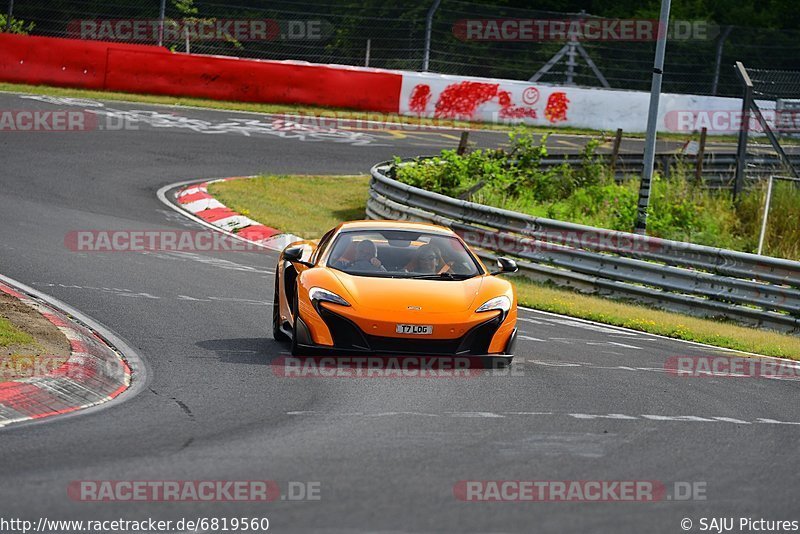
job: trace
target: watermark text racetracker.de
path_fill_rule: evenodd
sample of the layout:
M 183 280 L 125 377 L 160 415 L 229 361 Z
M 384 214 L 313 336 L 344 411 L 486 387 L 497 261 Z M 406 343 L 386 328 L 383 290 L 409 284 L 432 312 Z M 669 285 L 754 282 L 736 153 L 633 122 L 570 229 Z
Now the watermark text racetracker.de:
M 453 485 L 453 495 L 458 500 L 468 502 L 648 502 L 671 501 L 706 501 L 707 482 L 702 481 L 678 481 L 671 483 L 655 480 L 460 480 Z
M 98 365 L 103 365 L 108 372 L 113 372 L 116 368 L 116 362 L 99 362 L 93 359 L 85 359 L 79 356 L 75 356 L 69 361 L 64 357 L 50 355 L 16 354 L 0 357 L 0 382 L 14 379 L 48 375 L 58 369 L 61 376 L 73 379 L 87 378 L 91 374 L 98 370 Z M 89 360 L 93 367 L 89 368 L 84 364 L 88 364 Z
M 669 40 L 709 40 L 715 38 L 719 31 L 718 26 L 705 20 L 688 21 L 684 20 L 673 20 L 665 29 L 657 19 L 618 19 L 602 18 L 556 19 L 503 18 L 501 19 L 462 19 L 455 22 L 452 31 L 454 36 L 461 41 L 496 41 L 529 42 L 562 41 L 570 40 L 589 41 L 652 42 L 665 32 Z
M 665 130 L 672 132 L 683 132 L 687 133 L 701 131 L 704 127 L 708 132 L 720 134 L 740 132 L 746 126 L 749 131 L 756 133 L 763 133 L 764 129 L 754 112 L 750 113 L 745 117 L 741 110 L 721 109 L 703 109 L 701 110 L 671 110 L 665 113 L 663 120 Z M 773 129 L 777 129 L 784 133 L 800 133 L 800 110 L 787 110 L 763 109 L 761 114 L 766 123 Z
M 226 42 L 233 41 L 243 42 L 256 41 L 322 41 L 328 39 L 333 33 L 334 28 L 330 22 L 320 19 L 287 20 L 246 18 L 238 19 L 206 18 L 188 18 L 186 19 L 168 19 L 164 21 L 157 19 L 75 19 L 70 21 L 67 27 L 68 36 L 78 39 L 129 42 L 157 43 L 159 40 L 168 42 L 189 39 L 193 41 Z
M 100 115 L 88 110 L 48 110 L 26 109 L 14 109 L 12 110 L 0 110 L 0 131 L 5 132 L 71 132 L 106 131 L 138 130 L 138 124 L 124 116 Z
M 262 502 L 285 501 L 321 501 L 322 484 L 318 481 L 289 481 L 281 482 L 273 480 L 73 480 L 68 484 L 67 495 L 72 501 L 87 502 Z
M 498 362 L 490 357 L 468 356 L 426 355 L 382 356 L 361 354 L 357 355 L 304 356 L 281 356 L 271 361 L 273 375 L 283 378 L 359 379 L 363 378 L 392 379 L 449 379 L 472 378 L 490 374 L 494 376 L 524 376 L 522 362 L 506 365 Z
M 263 237 L 259 237 L 257 230 L 248 234 L 248 240 L 236 239 L 216 231 L 192 230 L 73 230 L 64 235 L 64 246 L 72 252 L 89 253 L 130 252 L 269 252 L 269 250 L 253 242 L 274 236 L 274 232 L 265 230 Z
M 762 378 L 792 380 L 800 380 L 800 362 L 769 358 L 755 358 L 720 356 L 672 356 L 666 360 L 664 368 L 668 374 L 679 377 L 690 378 Z

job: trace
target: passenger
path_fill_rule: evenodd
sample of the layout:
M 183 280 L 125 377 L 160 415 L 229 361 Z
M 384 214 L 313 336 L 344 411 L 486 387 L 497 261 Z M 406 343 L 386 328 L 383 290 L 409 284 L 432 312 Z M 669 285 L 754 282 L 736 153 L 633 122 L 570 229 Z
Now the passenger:
M 437 247 L 441 253 L 443 261 L 443 268 L 438 272 L 450 272 L 454 274 L 471 274 L 475 269 L 474 264 L 466 257 L 462 248 L 454 239 L 441 237 L 435 237 L 430 240 L 430 245 Z
M 440 252 L 437 247 L 428 244 L 418 248 L 413 259 L 406 268 L 406 271 L 424 274 L 437 274 L 446 266 L 443 260 Z

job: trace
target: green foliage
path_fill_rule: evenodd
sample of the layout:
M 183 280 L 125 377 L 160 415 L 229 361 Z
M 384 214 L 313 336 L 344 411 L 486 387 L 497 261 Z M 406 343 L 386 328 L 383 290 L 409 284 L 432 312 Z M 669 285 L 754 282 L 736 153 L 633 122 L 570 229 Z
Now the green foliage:
M 0 14 L 0 32 L 27 35 L 34 29 L 36 23 L 32 22 L 25 23 L 25 21 L 12 17 L 10 27 L 7 29 L 7 24 L 8 18 L 6 14 Z
M 479 192 L 482 197 L 500 198 L 511 201 L 525 197 L 537 202 L 566 199 L 578 188 L 598 184 L 607 179 L 604 172 L 597 164 L 594 152 L 598 143 L 589 143 L 583 153 L 583 164 L 577 168 L 571 168 L 565 164 L 560 166 L 542 166 L 542 160 L 548 156 L 545 135 L 537 142 L 534 133 L 517 129 L 509 134 L 510 148 L 507 152 L 503 150 L 476 150 L 460 157 L 454 150 L 443 150 L 441 155 L 428 160 L 422 160 L 413 165 L 396 166 L 396 175 L 399 180 L 414 186 L 437 191 L 452 196 L 459 196 L 480 182 L 484 183 Z
M 800 187 L 794 184 L 783 181 L 775 181 L 773 188 L 764 247 L 764 254 L 796 259 L 800 259 Z M 737 208 L 738 218 L 737 230 L 739 234 L 749 236 L 748 249 L 756 250 L 763 214 L 766 191 L 766 183 L 761 183 L 744 195 Z
M 172 0 L 173 6 L 185 17 L 190 17 L 198 14 L 199 10 L 194 4 L 194 0 Z
M 632 231 L 636 217 L 639 183 L 638 176 L 617 182 L 596 150 L 600 141 L 591 140 L 582 151 L 580 165 L 542 166 L 541 161 L 548 156 L 545 137 L 537 141 L 531 133 L 516 131 L 510 134 L 510 150 L 479 150 L 460 156 L 451 150 L 443 151 L 440 156 L 412 164 L 395 166 L 395 178 L 407 184 L 455 197 L 469 193 L 472 201 L 537 216 L 622 231 Z M 755 253 L 763 208 L 765 186 L 760 185 L 745 193 L 737 206 L 732 202 L 730 191 L 709 190 L 692 178 L 692 165 L 680 161 L 670 169 L 669 178 L 654 173 L 650 210 L 648 216 L 648 234 L 658 237 Z M 800 260 L 800 187 L 779 182 L 775 187 L 770 215 L 765 254 Z

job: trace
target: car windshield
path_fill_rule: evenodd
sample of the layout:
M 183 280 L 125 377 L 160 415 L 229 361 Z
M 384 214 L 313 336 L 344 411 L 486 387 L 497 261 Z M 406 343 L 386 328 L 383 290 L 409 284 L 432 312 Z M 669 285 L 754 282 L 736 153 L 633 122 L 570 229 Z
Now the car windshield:
M 383 230 L 365 229 L 344 231 L 337 237 L 327 261 L 328 266 L 353 275 L 399 278 L 435 279 L 450 280 L 463 280 L 480 274 L 481 270 L 473 256 L 469 253 L 461 241 L 452 236 L 408 230 Z

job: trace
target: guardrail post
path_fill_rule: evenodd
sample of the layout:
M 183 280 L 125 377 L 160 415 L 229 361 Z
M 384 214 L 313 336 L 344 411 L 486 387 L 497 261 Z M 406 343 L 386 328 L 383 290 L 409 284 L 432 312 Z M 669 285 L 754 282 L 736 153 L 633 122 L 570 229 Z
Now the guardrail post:
M 701 131 L 701 135 L 698 149 L 695 173 L 695 178 L 698 183 L 701 181 L 704 161 L 704 153 L 706 141 L 707 133 L 707 128 L 703 127 Z
M 622 140 L 623 129 L 618 127 L 615 137 L 612 149 L 612 152 L 610 164 L 610 169 L 612 176 L 616 177 L 616 165 L 619 154 L 621 144 Z
M 457 150 L 457 154 L 460 156 L 466 152 L 468 145 L 468 140 L 469 132 L 470 131 L 466 130 L 462 132 Z
M 773 181 L 773 176 L 768 177 L 768 183 L 764 207 L 764 212 L 760 231 L 757 254 L 761 255 L 762 253 L 765 236 L 772 193 Z

